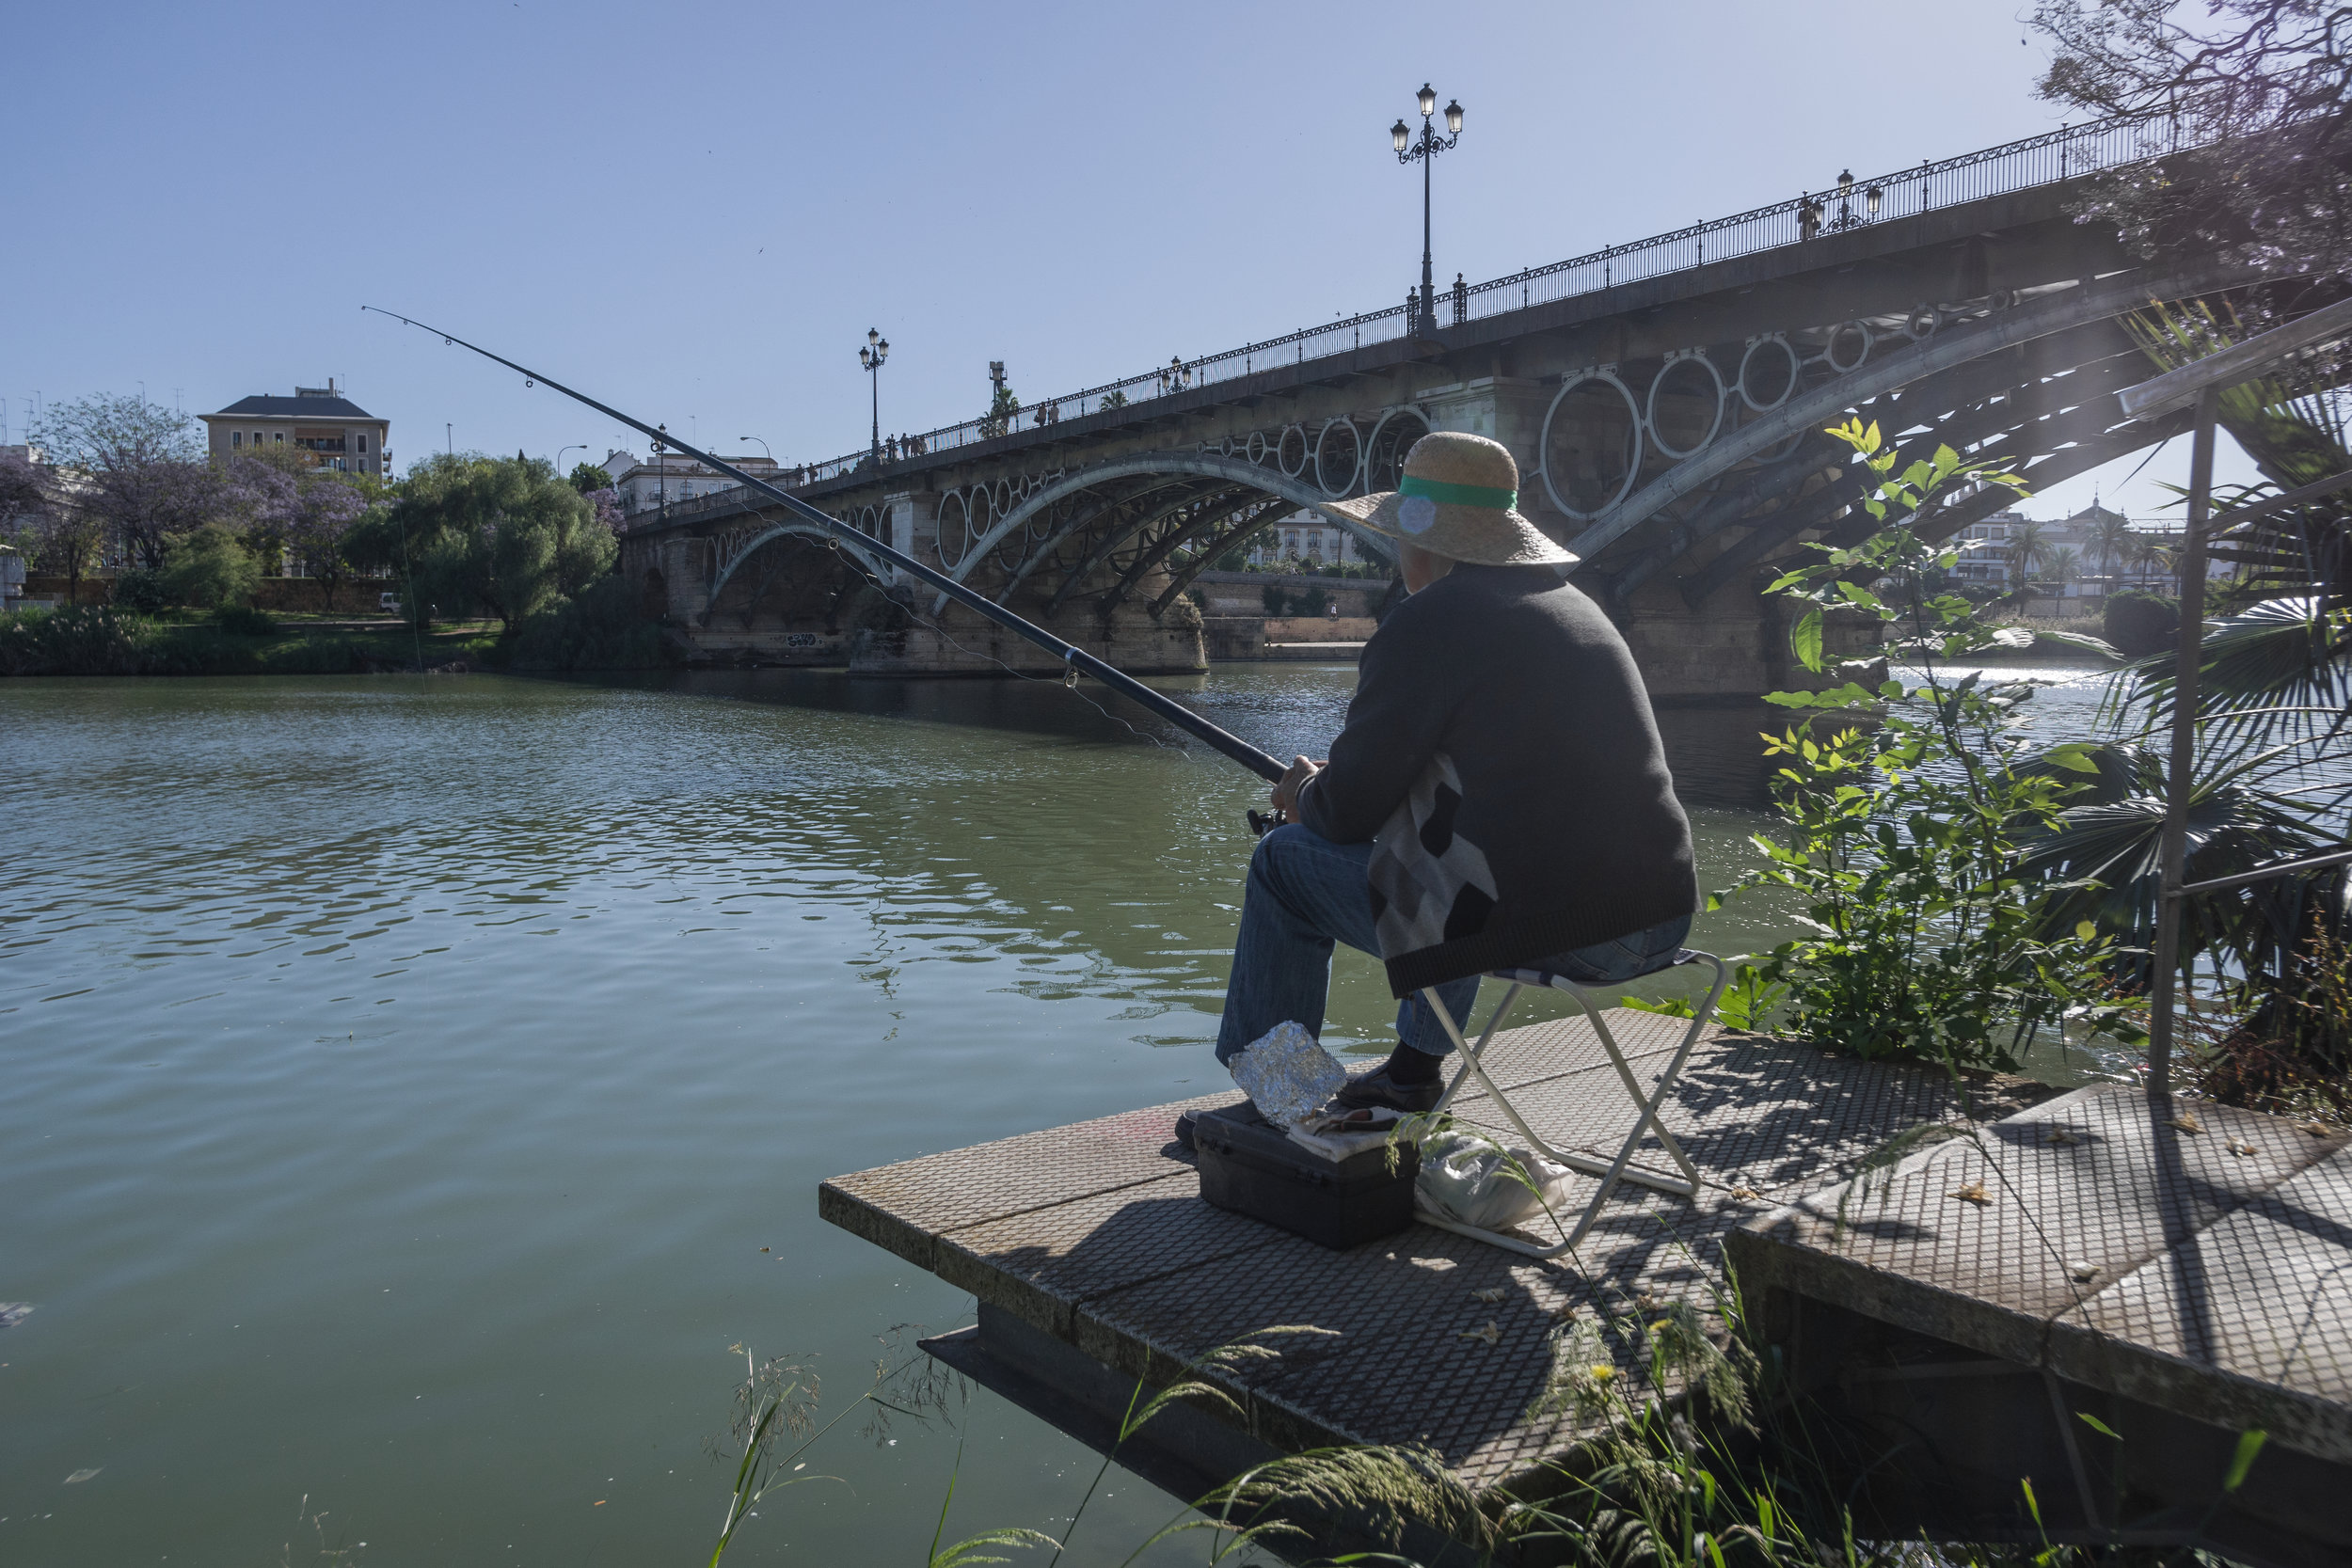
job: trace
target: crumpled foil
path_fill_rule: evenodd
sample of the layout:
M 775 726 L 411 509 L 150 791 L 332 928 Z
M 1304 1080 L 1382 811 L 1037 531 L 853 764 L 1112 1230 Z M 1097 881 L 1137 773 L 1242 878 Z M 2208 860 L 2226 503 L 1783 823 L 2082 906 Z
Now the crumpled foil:
M 1235 1081 L 1268 1121 L 1287 1128 L 1303 1125 L 1314 1119 L 1327 1102 L 1348 1080 L 1344 1068 L 1296 1022 L 1285 1021 L 1236 1054 L 1228 1066 Z

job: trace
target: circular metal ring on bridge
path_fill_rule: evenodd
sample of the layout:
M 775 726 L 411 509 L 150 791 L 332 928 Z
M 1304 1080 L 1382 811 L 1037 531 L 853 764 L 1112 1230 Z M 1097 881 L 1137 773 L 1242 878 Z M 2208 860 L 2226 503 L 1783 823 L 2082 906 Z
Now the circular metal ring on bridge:
M 1248 461 L 1254 465 L 1263 466 L 1265 461 L 1269 444 L 1263 431 L 1252 431 L 1247 439 L 1245 453 Z
M 1692 456 L 1708 446 L 1722 426 L 1727 393 L 1721 375 L 1706 354 L 1693 354 L 1668 360 L 1652 379 L 1643 414 L 1652 441 L 1661 454 L 1677 460 Z M 1663 425 L 1660 420 L 1661 391 L 1667 402 L 1667 420 Z M 1677 437 L 1692 437 L 1677 444 L 1668 439 L 1669 425 Z M 1697 408 L 1690 405 L 1704 405 L 1704 419 L 1697 418 Z M 1669 379 L 1678 379 L 1683 385 L 1669 388 Z
M 1546 414 L 1542 441 L 1542 478 L 1552 503 L 1571 518 L 1589 520 L 1629 495 L 1639 477 L 1645 427 L 1639 404 L 1628 387 L 1612 372 L 1594 369 L 1565 381 Z
M 1304 472 L 1313 451 L 1303 426 L 1294 423 L 1282 430 L 1277 449 L 1277 461 L 1281 472 L 1287 477 L 1296 478 Z
M 1431 432 L 1428 420 L 1417 407 L 1387 409 L 1365 442 L 1366 458 L 1362 468 L 1364 488 L 1369 492 L 1383 492 L 1395 489 L 1402 477 L 1404 461 L 1413 444 Z
M 991 498 L 996 515 L 1001 516 L 1011 510 L 1015 498 L 1009 480 L 1000 479 L 993 486 Z
M 1363 448 L 1362 436 L 1351 420 L 1343 418 L 1327 420 L 1316 436 L 1314 451 L 1314 480 L 1327 498 L 1338 499 L 1351 492 L 1362 468 Z M 1335 434 L 1344 438 L 1335 442 Z
M 1743 404 L 1751 410 L 1761 414 L 1782 405 L 1793 392 L 1799 384 L 1802 361 L 1796 350 L 1783 336 L 1772 335 L 1749 344 L 1741 359 L 1737 377 L 1737 390 Z
M 1824 347 L 1823 356 L 1833 371 L 1843 375 L 1858 369 L 1867 358 L 1874 343 L 1874 334 L 1866 323 L 1857 320 L 1848 322 L 1832 328 Z M 1841 354 L 1841 346 L 1851 351 L 1852 356 L 1850 360 Z
M 1931 337 L 1946 324 L 1947 314 L 1940 306 L 1931 303 L 1922 303 L 1915 308 L 1906 320 L 1905 332 L 1916 341 Z
M 1234 454 L 1234 439 L 1230 434 L 1221 438 L 1217 446 L 1217 450 L 1220 455 L 1229 458 Z
M 968 531 L 968 511 L 961 492 L 949 489 L 942 496 L 938 513 L 937 547 L 942 563 L 950 568 L 959 563 L 970 542 Z

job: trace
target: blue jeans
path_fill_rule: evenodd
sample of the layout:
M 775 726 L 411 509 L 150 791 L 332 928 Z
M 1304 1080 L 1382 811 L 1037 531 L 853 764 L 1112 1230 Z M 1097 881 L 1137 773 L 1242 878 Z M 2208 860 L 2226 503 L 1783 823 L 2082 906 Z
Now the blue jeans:
M 1215 1051 L 1224 1063 L 1281 1022 L 1293 1021 L 1320 1037 L 1334 942 L 1378 955 L 1367 879 L 1373 844 L 1334 844 L 1297 823 L 1268 832 L 1253 852 L 1222 1022 Z M 1638 976 L 1682 944 L 1692 923 L 1687 915 L 1637 933 L 1553 957 L 1536 965 L 1582 983 L 1611 984 Z M 1395 1025 L 1403 1042 L 1435 1056 L 1450 1053 L 1453 1044 L 1418 992 L 1400 1003 Z M 1480 982 L 1473 974 L 1434 989 L 1457 1025 L 1467 1028 Z

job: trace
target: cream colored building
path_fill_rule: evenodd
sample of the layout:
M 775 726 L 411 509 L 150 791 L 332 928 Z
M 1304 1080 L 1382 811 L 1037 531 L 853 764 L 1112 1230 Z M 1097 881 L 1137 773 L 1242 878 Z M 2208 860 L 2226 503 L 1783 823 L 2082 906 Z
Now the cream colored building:
M 738 481 L 697 461 L 674 452 L 661 453 L 659 463 L 645 462 L 628 451 L 612 451 L 601 467 L 612 476 L 624 516 L 631 517 L 739 486 Z M 774 461 L 762 455 L 724 457 L 729 464 L 769 483 L 782 483 L 782 470 Z
M 330 377 L 326 388 L 296 388 L 294 396 L 251 395 L 217 413 L 200 416 L 208 430 L 210 455 L 216 464 L 262 450 L 306 451 L 316 466 L 391 479 L 388 420 L 377 419 L 349 401 Z
M 1279 522 L 1253 535 L 1248 550 L 1248 558 L 1253 565 L 1285 559 L 1339 563 L 1359 563 L 1366 560 L 1353 535 L 1317 513 L 1303 509 L 1284 516 Z

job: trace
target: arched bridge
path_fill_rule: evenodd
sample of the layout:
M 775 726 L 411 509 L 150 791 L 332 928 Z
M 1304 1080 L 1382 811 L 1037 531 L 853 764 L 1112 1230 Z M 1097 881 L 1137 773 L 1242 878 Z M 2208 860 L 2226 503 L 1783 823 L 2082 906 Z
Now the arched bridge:
M 1184 592 L 1208 565 L 1296 509 L 1393 485 L 1409 445 L 1429 430 L 1473 430 L 1510 446 L 1522 468 L 1521 511 L 1585 558 L 1575 578 L 1619 620 L 1661 700 L 1741 697 L 1788 682 L 1783 628 L 1758 581 L 1804 541 L 1864 531 L 1860 473 L 1821 428 L 1856 410 L 1901 439 L 2002 457 L 2044 486 L 2172 433 L 2120 420 L 2111 393 L 2151 372 L 2122 318 L 2147 305 L 2247 280 L 2197 267 L 2154 277 L 2064 210 L 2080 169 L 2153 150 L 2136 127 L 2074 130 L 1891 177 L 1841 198 L 1811 197 L 1454 293 L 1449 321 L 1422 321 L 1407 308 L 1374 313 L 941 432 L 796 474 L 804 499 L 955 575 L 1130 670 L 1200 668 L 1199 618 Z M 845 544 L 724 493 L 631 520 L 623 560 L 687 638 L 716 657 L 839 659 L 879 673 L 1035 669 L 1042 656 Z M 1935 526 L 1955 531 L 2009 499 L 1996 489 L 1946 505 Z

